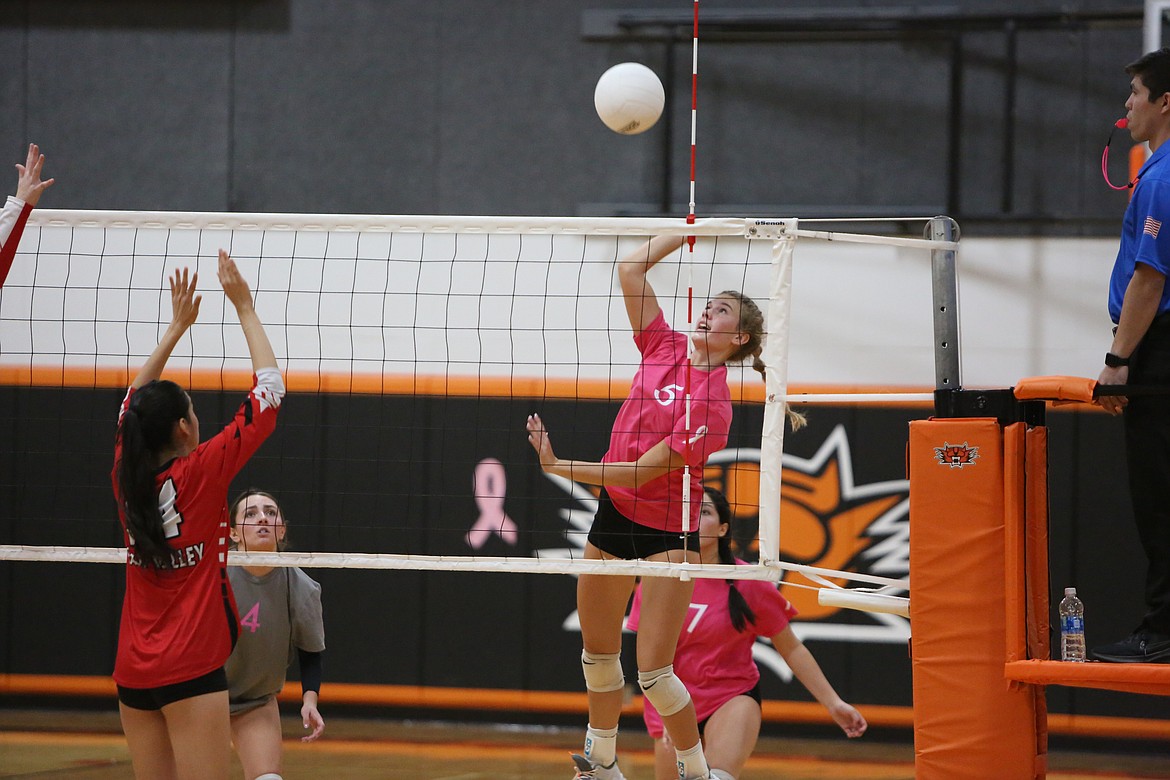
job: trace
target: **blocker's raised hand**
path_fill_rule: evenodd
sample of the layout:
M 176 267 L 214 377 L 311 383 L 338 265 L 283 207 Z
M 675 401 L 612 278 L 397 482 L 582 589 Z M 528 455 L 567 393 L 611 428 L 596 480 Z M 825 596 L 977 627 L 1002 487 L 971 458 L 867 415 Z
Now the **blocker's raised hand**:
M 30 144 L 25 165 L 17 163 L 15 166 L 19 173 L 16 193 L 16 197 L 35 208 L 42 193 L 55 182 L 55 179 L 41 180 L 41 174 L 45 159 L 44 155 L 40 153 L 39 147 L 35 144 Z
M 181 269 L 176 269 L 169 279 L 172 303 L 172 324 L 180 328 L 184 332 L 196 321 L 199 311 L 202 296 L 196 293 L 198 274 L 189 274 L 189 269 L 185 267 Z

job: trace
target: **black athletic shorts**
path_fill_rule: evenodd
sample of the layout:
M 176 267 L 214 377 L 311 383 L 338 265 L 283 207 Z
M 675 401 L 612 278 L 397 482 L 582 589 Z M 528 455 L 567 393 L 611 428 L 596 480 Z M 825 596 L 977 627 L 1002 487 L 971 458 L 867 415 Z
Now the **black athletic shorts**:
M 194 679 L 178 683 L 152 688 L 140 689 L 117 686 L 118 698 L 121 703 L 133 709 L 155 711 L 177 701 L 209 693 L 228 690 L 225 669 L 221 667 L 215 671 Z
M 599 506 L 588 536 L 588 541 L 604 552 L 625 560 L 644 559 L 669 550 L 684 549 L 699 550 L 698 533 L 686 535 L 678 531 L 669 531 L 656 529 L 636 523 L 623 515 L 614 505 L 606 491 L 602 490 L 599 500 Z
M 762 698 L 760 692 L 760 686 L 758 681 L 755 686 L 750 690 L 744 693 L 736 695 L 748 696 L 757 702 L 757 704 L 762 704 Z M 709 717 L 698 722 L 698 730 L 701 738 L 704 737 L 705 726 L 710 716 Z

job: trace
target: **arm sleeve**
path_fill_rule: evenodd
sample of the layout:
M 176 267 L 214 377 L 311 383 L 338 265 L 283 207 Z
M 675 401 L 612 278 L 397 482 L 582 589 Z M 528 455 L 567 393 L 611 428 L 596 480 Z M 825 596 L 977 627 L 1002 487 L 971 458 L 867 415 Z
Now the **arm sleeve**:
M 33 207 L 10 195 L 0 212 L 0 287 L 4 283 L 12 265 L 27 219 Z
M 319 694 L 322 680 L 322 652 L 312 652 L 298 649 L 298 658 L 302 691 L 312 691 Z

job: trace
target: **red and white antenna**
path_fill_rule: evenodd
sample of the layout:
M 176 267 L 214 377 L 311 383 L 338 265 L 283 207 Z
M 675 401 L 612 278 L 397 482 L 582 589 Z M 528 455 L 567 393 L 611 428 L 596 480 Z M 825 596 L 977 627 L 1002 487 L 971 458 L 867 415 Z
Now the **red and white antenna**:
M 692 63 L 690 149 L 690 173 L 687 224 L 694 224 L 696 203 L 695 190 L 696 135 L 697 119 L 698 42 L 699 0 L 694 0 L 692 40 Z M 684 533 L 691 532 L 691 506 L 690 461 L 692 441 L 690 412 L 692 367 L 690 357 L 688 352 L 684 381 L 685 427 L 687 442 L 684 449 L 683 485 L 682 494 L 683 522 L 682 526 Z M 691 235 L 686 238 L 690 255 L 688 265 L 687 318 L 690 331 L 694 333 L 693 303 L 693 255 L 695 236 Z M 697 525 L 692 531 L 698 533 Z

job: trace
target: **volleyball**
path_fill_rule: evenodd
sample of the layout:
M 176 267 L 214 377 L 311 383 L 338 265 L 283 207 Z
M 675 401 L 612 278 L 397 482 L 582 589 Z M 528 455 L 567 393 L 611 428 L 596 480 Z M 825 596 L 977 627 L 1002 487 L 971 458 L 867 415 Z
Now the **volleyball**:
M 651 128 L 659 119 L 665 103 L 665 93 L 661 82 L 656 74 L 647 66 L 634 62 L 624 62 L 611 67 L 603 73 L 597 82 L 594 99 L 596 111 L 603 122 L 608 128 L 620 134 L 631 135 L 641 133 Z

